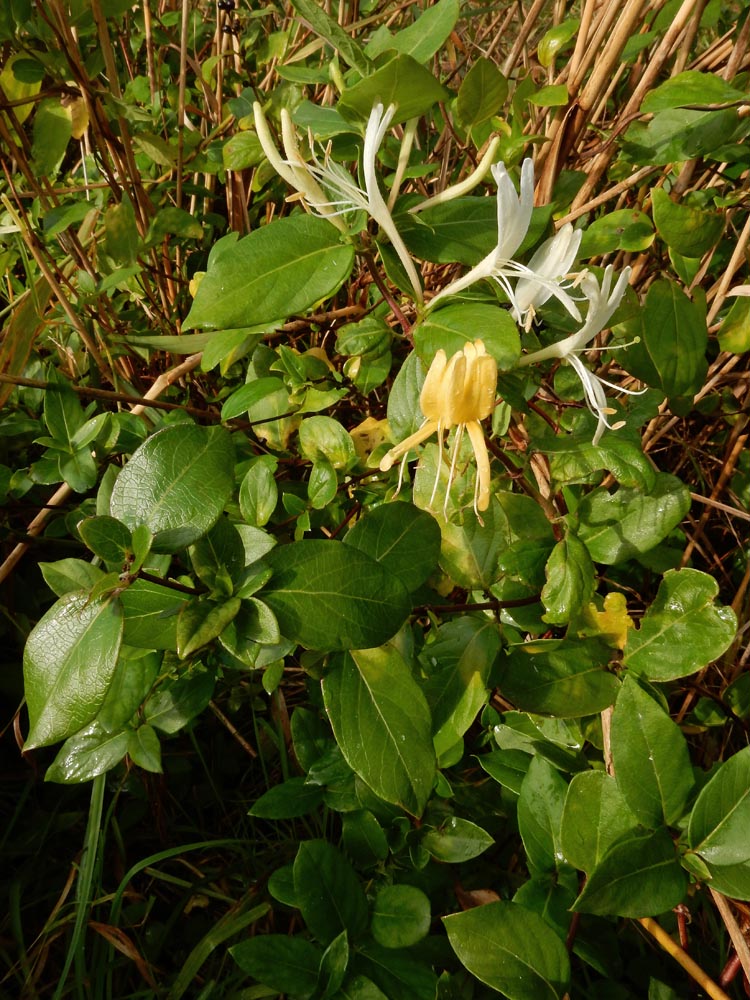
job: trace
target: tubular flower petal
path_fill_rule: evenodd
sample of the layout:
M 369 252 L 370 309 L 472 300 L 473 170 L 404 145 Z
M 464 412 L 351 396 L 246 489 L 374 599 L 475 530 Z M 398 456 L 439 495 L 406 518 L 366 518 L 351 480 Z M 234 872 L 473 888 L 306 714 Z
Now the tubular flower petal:
M 621 421 L 612 425 L 607 418 L 615 412 L 607 401 L 603 386 L 631 395 L 637 395 L 647 390 L 628 390 L 610 383 L 585 367 L 579 355 L 590 348 L 591 342 L 606 325 L 619 305 L 625 292 L 630 274 L 630 268 L 624 268 L 612 290 L 613 268 L 609 265 L 605 270 L 600 287 L 592 273 L 584 273 L 581 278 L 580 285 L 589 304 L 586 320 L 580 330 L 559 342 L 528 355 L 523 356 L 518 363 L 519 368 L 553 358 L 565 360 L 573 367 L 581 382 L 587 407 L 597 420 L 597 426 L 593 440 L 594 445 L 598 444 L 605 429 L 616 430 L 625 424 Z
M 312 162 L 307 162 L 300 153 L 298 141 L 291 118 L 285 108 L 281 113 L 282 136 L 285 158 L 281 157 L 275 145 L 260 105 L 256 102 L 253 107 L 257 134 L 265 155 L 279 175 L 302 195 L 307 208 L 331 222 L 344 233 L 349 230 L 340 216 L 352 211 L 363 210 L 376 221 L 381 230 L 386 233 L 408 276 L 418 302 L 422 302 L 422 288 L 419 274 L 398 231 L 378 186 L 376 168 L 377 154 L 396 110 L 395 104 L 384 111 L 382 104 L 374 105 L 365 132 L 362 162 L 363 190 L 345 169 L 325 155 L 321 161 L 312 151 Z
M 490 463 L 484 436 L 480 422 L 491 413 L 494 405 L 497 380 L 497 365 L 495 359 L 487 354 L 482 340 L 475 340 L 448 359 L 444 350 L 438 350 L 426 375 L 420 396 L 420 404 L 425 420 L 419 429 L 389 451 L 380 463 L 381 471 L 388 472 L 397 460 L 436 433 L 441 454 L 445 433 L 453 427 L 457 428 L 453 448 L 448 490 L 455 477 L 457 456 L 464 430 L 468 432 L 477 464 L 477 474 L 474 503 L 475 512 L 487 510 L 490 500 Z M 440 464 L 438 470 L 430 503 L 434 500 L 439 478 Z M 446 494 L 444 514 L 447 508 L 448 498 Z
M 481 279 L 493 279 L 501 286 L 510 301 L 514 318 L 523 323 L 534 307 L 552 296 L 556 296 L 576 319 L 580 318 L 579 309 L 561 282 L 577 252 L 581 237 L 566 227 L 541 247 L 529 265 L 520 264 L 512 259 L 525 237 L 529 227 L 533 210 L 534 180 L 533 161 L 528 157 L 522 164 L 519 194 L 516 190 L 504 164 L 495 164 L 491 169 L 497 185 L 497 213 L 498 241 L 496 247 L 472 269 L 439 292 L 427 305 L 430 309 L 445 298 L 464 290 Z M 519 278 L 525 283 L 514 290 L 510 283 L 512 278 Z

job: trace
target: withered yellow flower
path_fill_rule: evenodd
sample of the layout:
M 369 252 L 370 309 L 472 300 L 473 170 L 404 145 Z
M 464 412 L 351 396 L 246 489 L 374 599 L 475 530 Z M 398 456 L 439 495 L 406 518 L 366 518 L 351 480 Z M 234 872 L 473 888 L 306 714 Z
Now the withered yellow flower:
M 469 435 L 477 465 L 474 506 L 476 512 L 487 510 L 490 500 L 490 463 L 483 431 L 479 423 L 492 412 L 495 402 L 497 379 L 497 365 L 495 359 L 487 353 L 482 340 L 475 340 L 448 359 L 444 350 L 438 350 L 427 373 L 420 395 L 420 406 L 425 419 L 420 428 L 389 451 L 380 463 L 381 472 L 390 470 L 395 462 L 433 434 L 437 433 L 439 451 L 442 458 L 445 433 L 455 426 L 456 432 L 451 455 L 448 491 L 455 477 L 458 456 L 464 431 Z M 430 502 L 432 506 L 439 482 L 440 460 Z M 447 494 L 443 513 L 447 508 Z

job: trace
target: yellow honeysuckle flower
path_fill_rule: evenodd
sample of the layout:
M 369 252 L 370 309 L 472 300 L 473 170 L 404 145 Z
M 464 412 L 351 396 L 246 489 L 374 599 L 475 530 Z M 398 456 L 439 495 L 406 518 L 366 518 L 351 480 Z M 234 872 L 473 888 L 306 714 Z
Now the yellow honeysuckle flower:
M 497 381 L 497 362 L 488 354 L 482 341 L 476 339 L 448 359 L 444 350 L 438 350 L 427 373 L 420 395 L 420 406 L 425 419 L 419 430 L 391 449 L 380 463 L 381 472 L 388 472 L 396 461 L 433 434 L 437 432 L 439 451 L 442 456 L 444 434 L 453 427 L 457 428 L 452 451 L 448 490 L 455 477 L 457 459 L 464 430 L 468 433 L 477 463 L 477 473 L 474 501 L 475 512 L 487 510 L 490 500 L 490 467 L 488 451 L 480 421 L 489 416 L 494 407 Z M 430 501 L 432 506 L 439 480 L 440 461 Z M 447 508 L 447 494 L 443 514 Z

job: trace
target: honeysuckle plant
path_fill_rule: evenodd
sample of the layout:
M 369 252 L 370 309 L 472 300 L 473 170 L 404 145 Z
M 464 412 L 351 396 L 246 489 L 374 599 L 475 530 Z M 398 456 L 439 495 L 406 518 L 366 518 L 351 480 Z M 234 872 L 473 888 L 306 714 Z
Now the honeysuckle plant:
M 73 939 L 104 925 L 131 943 L 139 975 L 163 964 L 140 927 L 136 858 L 92 892 L 110 817 L 137 792 L 154 793 L 139 771 L 162 772 L 185 788 L 185 762 L 215 725 L 222 786 L 208 766 L 199 780 L 240 803 L 220 819 L 236 826 L 243 876 L 209 899 L 236 966 L 230 989 L 239 994 L 431 1000 L 491 991 L 515 999 L 608 996 L 626 933 L 641 970 L 645 945 L 628 923 L 713 899 L 704 889 L 750 899 L 747 835 L 750 756 L 745 748 L 702 775 L 689 755 L 720 712 L 732 735 L 750 718 L 746 679 L 730 659 L 736 619 L 711 576 L 694 567 L 682 533 L 691 490 L 639 444 L 638 430 L 666 400 L 684 412 L 704 383 L 707 319 L 669 271 L 639 188 L 624 213 L 575 208 L 576 164 L 556 181 L 548 159 L 542 175 L 553 204 L 536 206 L 533 149 L 545 149 L 527 114 L 532 80 L 506 79 L 488 57 L 447 74 L 443 44 L 459 22 L 456 0 L 428 4 L 410 33 L 395 28 L 421 7 L 403 5 L 359 43 L 379 14 L 339 26 L 321 3 L 299 0 L 269 49 L 244 45 L 252 84 L 218 103 L 216 141 L 178 147 L 191 173 L 173 186 L 171 146 L 154 143 L 168 101 L 120 112 L 142 90 L 135 46 L 124 62 L 133 85 L 91 120 L 112 112 L 115 143 L 94 162 L 142 166 L 148 149 L 161 151 L 145 178 L 116 176 L 110 196 L 94 185 L 91 204 L 49 203 L 50 191 L 76 191 L 78 154 L 45 161 L 45 138 L 59 136 L 34 109 L 34 135 L 13 150 L 19 163 L 29 148 L 50 177 L 34 192 L 29 161 L 3 202 L 15 214 L 4 236 L 17 240 L 27 203 L 43 216 L 46 254 L 63 231 L 54 286 L 49 268 L 33 273 L 33 302 L 15 286 L 40 244 L 34 235 L 10 249 L 11 331 L 33 355 L 0 426 L 7 453 L 21 440 L 18 470 L 0 469 L 17 528 L 17 500 L 30 490 L 37 510 L 21 549 L 57 507 L 63 512 L 43 539 L 45 597 L 24 607 L 25 751 L 49 758 L 49 781 L 93 784 Z M 715 228 L 720 211 L 678 204 L 675 170 L 698 152 L 668 131 L 703 111 L 682 107 L 682 82 L 644 110 L 629 157 L 649 142 L 671 161 L 651 198 L 658 231 L 681 275 L 698 274 L 700 222 Z M 186 210 L 187 177 L 212 169 L 234 173 L 231 231 L 208 246 L 218 218 L 209 211 L 203 229 Z M 65 53 L 33 66 L 34 45 L 51 36 L 47 19 L 20 57 L 23 81 L 2 70 L 11 139 L 30 91 L 19 86 L 54 73 Z M 82 948 L 64 961 L 93 995 L 110 998 L 114 954 L 92 975 Z M 197 960 L 218 949 L 213 921 L 165 988 L 184 996 Z M 93 42 L 55 87 L 95 66 L 105 21 L 77 19 L 76 34 Z M 738 144 L 728 170 L 707 170 L 735 211 L 744 153 Z M 710 92 L 727 116 L 742 98 L 714 79 Z M 721 679 L 704 688 L 687 680 L 721 656 Z M 627 289 L 633 274 L 659 272 L 641 303 Z M 666 995 L 663 982 L 629 982 L 628 995 Z M 184 110 L 190 116 L 214 68 L 207 62 Z M 131 820 L 117 829 L 117 854 L 130 853 Z M 106 353 L 86 342 L 95 309 Z M 176 246 L 164 284 L 152 261 Z M 120 384 L 145 355 L 150 366 L 138 383 Z M 617 256 L 636 252 L 646 261 L 634 273 Z M 615 356 L 626 377 L 622 390 L 608 374 Z M 201 816 L 200 844 L 218 851 Z M 180 836 L 193 799 L 180 799 Z M 211 978 L 221 993 L 230 962 Z M 581 26 L 559 25 L 566 45 Z M 626 393 L 615 415 L 606 394 Z M 668 712 L 673 691 L 680 694 L 680 716 Z M 705 104 L 689 75 L 691 104 Z M 278 18 L 269 7 L 254 28 Z

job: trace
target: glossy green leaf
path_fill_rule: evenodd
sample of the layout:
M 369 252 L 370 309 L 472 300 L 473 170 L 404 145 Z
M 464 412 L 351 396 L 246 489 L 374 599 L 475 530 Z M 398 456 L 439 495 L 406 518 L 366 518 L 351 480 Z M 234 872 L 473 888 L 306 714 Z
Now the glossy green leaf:
M 106 732 L 113 733 L 123 728 L 132 718 L 149 693 L 159 673 L 162 657 L 159 652 L 148 652 L 123 645 L 120 654 L 113 678 L 101 707 L 96 717 L 96 723 Z
M 500 505 L 492 498 L 489 508 L 482 515 L 483 525 L 473 514 L 467 514 L 462 525 L 449 522 L 440 525 L 443 536 L 440 563 L 441 567 L 458 585 L 469 589 L 490 587 L 499 577 L 498 559 L 503 547 L 503 533 L 505 518 Z M 430 491 L 433 487 L 436 449 L 430 453 L 431 463 L 423 465 Z
M 30 729 L 25 745 L 26 749 L 49 745 L 74 734 L 92 721 L 102 704 L 114 674 L 123 632 L 122 605 L 116 600 L 102 600 L 90 602 L 87 593 L 74 592 L 59 599 L 46 613 L 29 634 L 24 652 L 24 679 Z
M 453 29 L 459 16 L 459 0 L 437 0 L 422 11 L 413 23 L 402 28 L 393 36 L 388 31 L 376 45 L 374 38 L 367 46 L 367 57 L 374 58 L 384 52 L 392 49 L 410 56 L 420 63 L 424 63 L 432 57 L 444 43 Z
M 103 578 L 103 571 L 98 567 L 81 559 L 69 558 L 49 563 L 45 562 L 38 563 L 45 582 L 57 597 L 61 597 L 73 591 L 88 590 Z
M 558 625 L 566 624 L 590 602 L 596 586 L 594 566 L 586 546 L 569 530 L 563 540 L 557 543 L 546 564 L 546 582 L 542 590 L 541 597 L 547 612 L 543 615 L 543 621 Z
M 274 475 L 276 461 L 265 456 L 254 462 L 245 475 L 240 486 L 239 502 L 242 515 L 245 521 L 250 525 L 261 527 L 269 521 L 278 503 L 278 489 Z
M 683 814 L 693 789 L 694 782 L 687 745 L 682 732 L 660 705 L 632 677 L 626 677 L 618 695 L 612 719 L 611 746 L 617 784 L 632 812 L 645 827 L 653 829 L 663 825 L 674 825 Z
M 469 266 L 475 265 L 489 253 L 497 243 L 497 209 L 494 199 L 475 197 L 462 197 L 428 208 L 416 215 L 408 214 L 397 217 L 397 224 L 409 250 L 419 258 L 439 263 L 459 263 Z
M 276 992 L 303 998 L 311 996 L 317 987 L 319 967 L 322 951 L 305 938 L 283 934 L 264 933 L 256 935 L 230 947 L 230 953 L 244 973 Z
M 688 70 L 677 74 L 649 92 L 642 102 L 641 109 L 642 113 L 651 113 L 667 109 L 698 105 L 729 103 L 746 100 L 745 92 L 732 86 L 715 73 L 693 70 Z
M 576 35 L 580 26 L 580 19 L 570 19 L 555 25 L 544 34 L 537 47 L 537 54 L 540 64 L 546 69 L 550 67 L 559 53 L 563 51 Z
M 456 864 L 478 857 L 492 846 L 494 840 L 484 829 L 471 821 L 454 816 L 449 816 L 435 829 L 427 829 L 421 841 L 422 847 L 433 857 L 442 862 Z
M 718 336 L 720 350 L 740 354 L 750 350 L 750 297 L 741 296 L 736 298 L 721 325 Z
M 346 813 L 342 818 L 342 836 L 344 848 L 347 854 L 359 868 L 366 868 L 383 861 L 387 858 L 389 851 L 388 843 L 385 832 L 373 813 L 366 809 Z
M 562 1000 L 568 989 L 570 970 L 568 954 L 562 941 L 540 916 L 515 903 L 499 901 L 445 917 L 443 921 L 450 943 L 463 965 L 476 977 L 511 1000 Z
M 666 473 L 658 473 L 653 489 L 647 493 L 624 487 L 611 493 L 604 489 L 596 489 L 584 498 L 579 508 L 579 536 L 588 549 L 593 561 L 607 565 L 614 564 L 647 553 L 662 541 L 681 521 L 689 509 L 691 501 L 688 489 L 679 479 Z
M 302 420 L 299 427 L 299 441 L 301 454 L 312 462 L 325 458 L 335 469 L 345 469 L 354 464 L 357 458 L 352 438 L 338 421 L 328 416 L 317 415 Z
M 523 781 L 533 758 L 524 750 L 510 748 L 483 754 L 478 759 L 479 764 L 494 780 L 517 795 L 520 794 Z
M 321 959 L 318 982 L 318 989 L 321 1000 L 327 1000 L 332 997 L 339 997 L 339 990 L 344 980 L 349 962 L 350 952 L 347 931 L 342 931 L 327 947 Z
M 687 890 L 687 876 L 680 866 L 672 839 L 664 828 L 650 833 L 635 833 L 616 842 L 590 874 L 587 882 L 574 907 L 575 911 L 606 916 L 616 915 L 634 918 L 656 915 L 670 910 L 682 901 Z
M 177 424 L 158 431 L 136 450 L 117 478 L 110 498 L 110 513 L 132 529 L 144 523 L 154 535 L 154 551 L 173 552 L 191 544 L 211 529 L 218 519 L 234 485 L 233 464 L 233 448 L 230 435 L 221 427 L 201 427 L 188 424 Z
M 215 675 L 209 671 L 202 670 L 194 673 L 180 676 L 173 680 L 168 680 L 160 686 L 144 706 L 144 719 L 151 725 L 169 735 L 178 732 L 205 709 L 213 693 L 215 682 Z
M 176 635 L 178 656 L 184 659 L 217 637 L 239 612 L 242 602 L 239 597 L 232 597 L 222 603 L 209 600 L 195 599 L 186 603 L 178 615 Z
M 631 811 L 615 779 L 603 771 L 590 770 L 574 775 L 568 787 L 560 824 L 560 840 L 562 851 L 567 860 L 578 869 L 589 873 L 599 864 L 605 854 L 614 843 L 637 828 L 638 820 Z
M 38 176 L 51 177 L 57 173 L 72 136 L 72 124 L 70 114 L 57 97 L 47 100 L 42 100 L 38 103 L 33 122 L 33 136 L 32 151 L 35 171 Z
M 248 381 L 230 394 L 222 405 L 221 417 L 224 422 L 241 416 L 266 396 L 276 392 L 281 386 L 280 380 L 274 376 L 269 376 Z
M 245 551 L 239 532 L 230 521 L 222 517 L 216 523 L 210 531 L 190 547 L 189 554 L 192 566 L 199 579 L 211 590 L 217 589 L 226 596 L 226 589 L 233 581 L 240 581 L 245 564 Z
M 710 885 L 716 891 L 732 899 L 747 901 L 750 900 L 750 864 L 745 863 L 741 864 L 721 866 L 717 865 L 709 865 Z
M 415 944 L 429 934 L 431 919 L 430 899 L 419 889 L 409 885 L 386 885 L 378 891 L 373 906 L 371 921 L 371 932 L 375 940 L 385 948 L 405 948 Z
M 622 485 L 648 492 L 654 487 L 656 475 L 652 462 L 644 455 L 640 442 L 636 443 L 621 434 L 606 434 L 597 446 L 592 444 L 590 429 L 568 435 L 545 435 L 540 442 L 540 451 L 548 455 L 551 475 L 555 482 L 564 484 L 590 481 L 591 474 L 605 469 Z
M 691 395 L 699 390 L 706 376 L 707 364 L 705 356 L 708 338 L 706 319 L 705 303 L 698 295 L 691 301 L 675 282 L 663 279 L 651 283 L 642 307 L 633 318 L 620 326 L 632 342 L 620 356 L 624 367 L 633 375 L 671 397 Z
M 187 600 L 185 595 L 172 588 L 144 580 L 137 580 L 120 595 L 124 616 L 124 642 L 132 646 L 148 649 L 169 650 L 176 650 L 176 638 L 177 616 Z
M 112 563 L 123 567 L 132 555 L 132 539 L 130 530 L 120 521 L 112 517 L 105 515 L 87 518 L 80 522 L 78 526 L 78 531 L 88 548 L 107 563 Z
M 129 740 L 131 735 L 130 731 L 107 732 L 94 722 L 66 740 L 45 775 L 45 780 L 57 783 L 70 784 L 85 782 L 112 769 L 123 759 L 128 751 Z
M 501 649 L 500 633 L 495 622 L 488 619 L 466 615 L 447 622 L 438 629 L 436 638 L 424 648 L 421 658 L 429 667 L 429 675 L 423 689 L 431 710 L 436 751 L 440 755 L 459 741 L 470 727 L 487 699 L 490 672 Z
M 368 917 L 368 907 L 366 897 L 353 868 L 340 852 L 324 840 L 311 840 L 301 843 L 294 864 L 294 884 L 296 903 L 310 932 L 323 944 L 328 944 L 344 930 L 355 941 L 366 929 Z
M 366 983 L 361 994 L 361 1000 L 379 1000 L 382 996 L 390 1000 L 436 1000 L 438 985 L 437 978 L 430 965 L 419 959 L 408 950 L 385 948 L 375 942 L 368 942 L 361 947 L 357 967 L 365 972 L 368 980 L 374 981 L 380 992 L 373 994 L 370 990 L 371 983 Z
M 655 235 L 650 218 L 637 208 L 617 210 L 606 214 L 592 222 L 585 230 L 581 242 L 579 255 L 583 258 L 600 255 L 618 250 L 625 250 L 631 252 L 640 252 L 648 248 L 653 242 Z
M 517 808 L 518 824 L 530 868 L 536 872 L 554 872 L 564 859 L 560 842 L 561 819 L 568 785 L 558 771 L 541 757 L 534 757 L 522 782 Z
M 651 193 L 655 226 L 661 237 L 670 248 L 687 257 L 700 257 L 710 249 L 719 239 L 723 231 L 725 223 L 723 215 L 704 211 L 673 201 L 662 188 L 655 187 Z
M 439 101 L 444 100 L 449 96 L 449 91 L 441 85 L 432 73 L 409 55 L 401 53 L 353 85 L 345 88 L 338 104 L 339 111 L 346 117 L 357 117 L 367 120 L 375 104 L 380 103 L 386 108 L 394 103 L 397 107 L 393 122 L 401 122 L 423 114 Z
M 275 573 L 270 582 L 260 595 L 276 615 L 283 635 L 309 648 L 326 650 L 376 647 L 389 638 L 400 628 L 411 608 L 404 586 L 376 561 L 352 546 L 325 540 L 305 540 L 278 547 L 264 557 Z
M 424 583 L 436 568 L 440 552 L 440 527 L 434 517 L 409 502 L 385 504 L 370 510 L 356 522 L 344 539 L 345 544 L 360 550 L 382 565 L 386 571 L 399 579 L 408 591 L 415 590 Z
M 429 367 L 438 349 L 443 349 L 448 357 L 462 350 L 467 343 L 473 343 L 480 335 L 488 354 L 495 358 L 501 371 L 512 368 L 520 357 L 520 340 L 517 326 L 508 312 L 483 303 L 464 303 L 457 305 L 449 305 L 432 313 L 414 328 L 414 345 L 425 367 Z
M 500 114 L 508 93 L 508 82 L 493 61 L 481 56 L 473 61 L 459 88 L 456 105 L 456 116 L 459 124 L 467 130 L 486 121 L 495 115 Z
M 60 445 L 67 448 L 70 444 L 76 433 L 84 423 L 85 418 L 79 399 L 73 391 L 68 379 L 58 373 L 56 369 L 51 369 L 47 379 L 49 386 L 44 397 L 44 417 L 46 426 L 49 433 Z
M 154 729 L 150 725 L 146 724 L 138 727 L 135 731 L 131 731 L 128 735 L 127 751 L 130 758 L 135 765 L 152 773 L 162 773 L 161 748 L 159 739 Z
M 714 865 L 733 865 L 750 860 L 750 839 L 747 832 L 750 827 L 750 748 L 746 747 L 726 760 L 699 794 L 690 816 L 688 835 L 690 846 L 706 861 Z
M 616 677 L 607 670 L 611 650 L 599 639 L 567 640 L 543 640 L 512 647 L 508 656 L 501 663 L 500 685 L 504 696 L 522 711 L 550 714 L 562 718 L 576 718 L 601 711 L 615 701 L 620 684 Z
M 209 261 L 208 269 L 199 286 L 191 309 L 183 324 L 183 329 L 220 329 L 256 326 L 300 313 L 336 292 L 351 270 L 354 257 L 352 246 L 340 243 L 338 230 L 325 220 L 309 215 L 296 215 L 275 220 L 236 242 L 229 252 L 222 252 Z
M 257 799 L 249 811 L 249 815 L 265 819 L 287 819 L 302 816 L 314 811 L 323 801 L 323 789 L 317 786 L 305 784 L 305 779 L 301 777 L 292 777 L 282 783 L 273 786 Z
M 431 733 L 431 721 L 428 706 L 406 663 L 393 647 L 353 651 L 340 659 L 336 666 L 327 672 L 322 683 L 325 706 L 338 744 L 349 765 L 376 794 L 386 801 L 400 806 L 416 817 L 421 815 L 432 788 L 435 771 L 435 759 Z
M 706 666 L 725 652 L 736 635 L 737 619 L 730 606 L 715 605 L 719 585 L 714 578 L 698 570 L 687 568 L 680 570 L 670 570 L 665 574 L 656 597 L 644 615 L 637 630 L 629 630 L 624 653 L 624 662 L 632 670 L 652 680 L 665 681 L 689 675 Z

